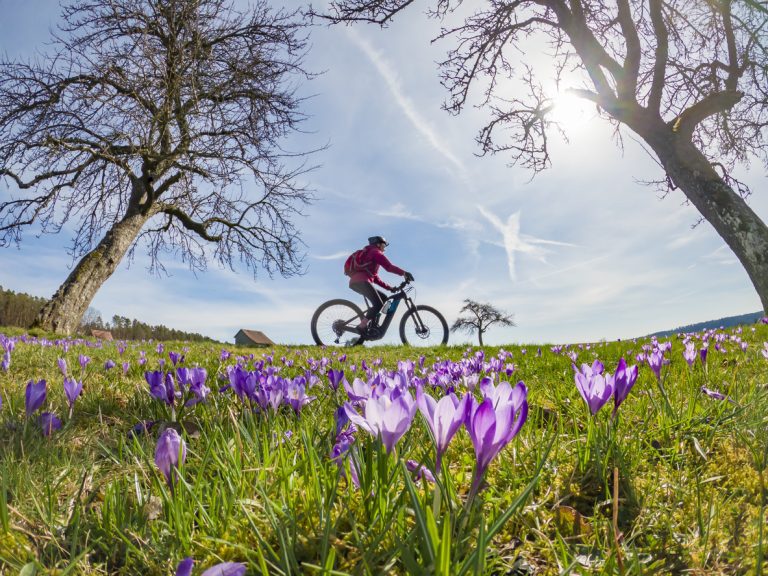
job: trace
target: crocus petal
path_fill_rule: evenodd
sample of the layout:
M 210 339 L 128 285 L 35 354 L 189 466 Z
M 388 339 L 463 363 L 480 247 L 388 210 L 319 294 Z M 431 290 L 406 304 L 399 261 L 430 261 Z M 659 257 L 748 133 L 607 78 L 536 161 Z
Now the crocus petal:
M 39 421 L 42 428 L 43 434 L 46 436 L 50 436 L 52 432 L 60 429 L 62 425 L 61 421 L 55 414 L 48 412 L 43 412 L 40 416 Z
M 344 410 L 349 421 L 357 427 L 366 431 L 374 436 L 378 435 L 378 429 L 375 429 L 370 425 L 368 420 L 360 415 L 349 402 L 345 402 L 344 406 Z
M 175 429 L 171 428 L 167 428 L 159 437 L 156 449 L 155 458 L 155 463 L 166 478 L 169 485 L 173 485 L 175 479 L 174 470 L 186 459 L 186 447 L 183 440 Z
M 201 576 L 244 576 L 246 568 L 245 563 L 226 562 L 216 565 L 204 571 Z
M 702 385 L 701 391 L 706 395 L 714 399 L 719 400 L 725 400 L 726 396 L 718 391 L 707 388 Z
M 187 557 L 178 564 L 176 572 L 176 576 L 191 576 L 194 563 L 193 558 Z
M 475 451 L 476 457 L 476 461 L 479 473 L 482 473 L 495 455 L 493 452 L 493 440 L 496 429 L 496 414 L 493 408 L 492 401 L 487 398 L 474 408 L 470 418 L 470 425 L 468 429 Z
M 73 378 L 65 378 L 63 385 L 65 393 L 69 406 L 72 407 L 82 391 L 83 385 L 81 381 L 78 381 Z
M 29 416 L 40 408 L 45 402 L 47 394 L 47 387 L 45 379 L 36 383 L 31 379 L 26 386 L 25 397 L 25 407 L 27 416 Z

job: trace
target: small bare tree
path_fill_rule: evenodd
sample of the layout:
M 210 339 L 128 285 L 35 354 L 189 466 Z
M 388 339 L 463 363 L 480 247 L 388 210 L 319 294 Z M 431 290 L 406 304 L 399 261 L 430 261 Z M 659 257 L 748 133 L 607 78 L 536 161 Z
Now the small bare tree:
M 516 325 L 513 319 L 514 315 L 505 313 L 488 303 L 482 303 L 476 302 L 470 299 L 465 299 L 460 314 L 467 312 L 467 316 L 459 316 L 451 327 L 452 332 L 464 331 L 470 334 L 477 332 L 480 346 L 483 346 L 483 334 L 487 331 L 489 327 L 495 324 L 507 327 L 511 327 Z
M 302 272 L 301 240 L 291 220 L 312 197 L 297 181 L 306 170 L 302 160 L 282 149 L 279 142 L 302 121 L 295 83 L 308 77 L 300 65 L 306 49 L 305 23 L 299 14 L 272 9 L 266 0 L 257 0 L 239 11 L 231 0 L 72 0 L 63 7 L 62 25 L 54 35 L 53 50 L 42 59 L 25 62 L 0 59 L 0 175 L 9 186 L 0 190 L 0 247 L 19 242 L 23 228 L 35 224 L 44 232 L 59 233 L 67 225 L 74 232 L 70 252 L 79 263 L 37 317 L 37 326 L 70 335 L 95 295 L 127 254 L 130 259 L 139 241 L 147 249 L 154 272 L 164 270 L 159 258 L 164 252 L 178 255 L 194 270 L 204 270 L 210 260 L 231 267 L 238 261 L 255 274 L 258 268 L 288 276 Z

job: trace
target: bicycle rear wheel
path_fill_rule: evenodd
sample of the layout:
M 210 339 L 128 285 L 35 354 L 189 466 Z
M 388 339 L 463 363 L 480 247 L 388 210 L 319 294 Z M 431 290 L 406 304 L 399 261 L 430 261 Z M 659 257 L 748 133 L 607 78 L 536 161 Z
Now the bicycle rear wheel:
M 362 344 L 364 338 L 354 331 L 363 319 L 363 312 L 357 305 L 350 301 L 342 299 L 333 299 L 322 304 L 315 312 L 311 321 L 311 333 L 316 345 L 335 346 L 352 346 Z
M 447 322 L 440 312 L 430 306 L 418 305 L 413 309 L 408 310 L 403 316 L 400 323 L 400 337 L 403 344 L 414 346 L 426 347 L 443 345 L 447 344 L 449 333 Z

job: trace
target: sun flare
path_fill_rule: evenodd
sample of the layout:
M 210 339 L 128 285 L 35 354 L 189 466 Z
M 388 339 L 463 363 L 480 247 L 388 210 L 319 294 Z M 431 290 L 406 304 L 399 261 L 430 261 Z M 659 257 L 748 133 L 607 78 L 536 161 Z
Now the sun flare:
M 549 119 L 553 122 L 557 123 L 566 132 L 579 130 L 583 130 L 595 116 L 595 111 L 594 104 L 584 99 L 567 92 L 564 92 L 556 95 L 553 99 L 554 106 L 549 115 Z

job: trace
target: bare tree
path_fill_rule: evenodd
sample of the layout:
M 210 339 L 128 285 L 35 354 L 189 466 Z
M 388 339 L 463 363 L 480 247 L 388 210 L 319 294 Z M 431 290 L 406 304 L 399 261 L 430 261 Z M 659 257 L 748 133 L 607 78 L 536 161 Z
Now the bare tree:
M 553 77 L 558 87 L 571 87 L 574 94 L 593 102 L 601 115 L 616 126 L 615 136 L 621 143 L 623 125 L 638 135 L 662 167 L 665 177 L 658 182 L 666 191 L 679 188 L 730 247 L 747 272 L 768 314 L 768 227 L 745 202 L 749 190 L 732 176 L 734 167 L 755 157 L 768 164 L 768 3 L 764 0 L 713 0 L 705 3 L 686 0 L 482 0 L 472 4 L 473 13 L 455 25 L 445 25 L 438 37 L 455 42 L 440 66 L 442 82 L 449 94 L 444 108 L 458 114 L 468 102 L 471 87 L 484 94 L 482 102 L 492 117 L 476 138 L 484 153 L 504 151 L 512 155 L 512 161 L 538 172 L 550 165 L 547 135 L 556 127 L 550 119 L 553 102 L 543 85 L 547 76 Z M 325 17 L 335 22 L 365 21 L 386 25 L 414 0 L 335 0 Z M 432 0 L 428 9 L 433 18 L 450 19 L 461 0 Z M 531 58 L 531 46 L 546 45 L 549 63 L 543 67 Z
M 162 253 L 178 254 L 194 270 L 204 270 L 209 260 L 231 267 L 238 261 L 255 274 L 260 269 L 286 276 L 302 272 L 302 244 L 292 220 L 312 195 L 297 182 L 306 169 L 302 154 L 291 155 L 279 146 L 282 137 L 296 129 L 302 119 L 295 85 L 309 76 L 300 66 L 307 46 L 304 24 L 298 13 L 272 10 L 265 0 L 257 0 L 245 11 L 236 10 L 230 0 L 74 0 L 63 8 L 62 23 L 53 38 L 52 50 L 43 59 L 26 62 L 0 59 L 0 174 L 9 185 L 0 198 L 0 247 L 20 242 L 22 229 L 36 223 L 43 232 L 58 233 L 67 225 L 74 230 L 70 252 L 79 263 L 37 317 L 37 326 L 63 333 L 72 333 L 100 286 L 109 278 L 126 254 L 131 257 L 139 243 L 147 250 L 153 272 L 163 272 Z
M 488 303 L 479 303 L 470 299 L 465 299 L 460 314 L 465 312 L 469 313 L 465 316 L 459 316 L 451 327 L 452 332 L 464 331 L 470 334 L 477 332 L 479 342 L 479 346 L 483 346 L 483 335 L 492 325 L 496 324 L 507 327 L 511 327 L 516 325 L 513 319 L 514 315 L 505 313 Z

